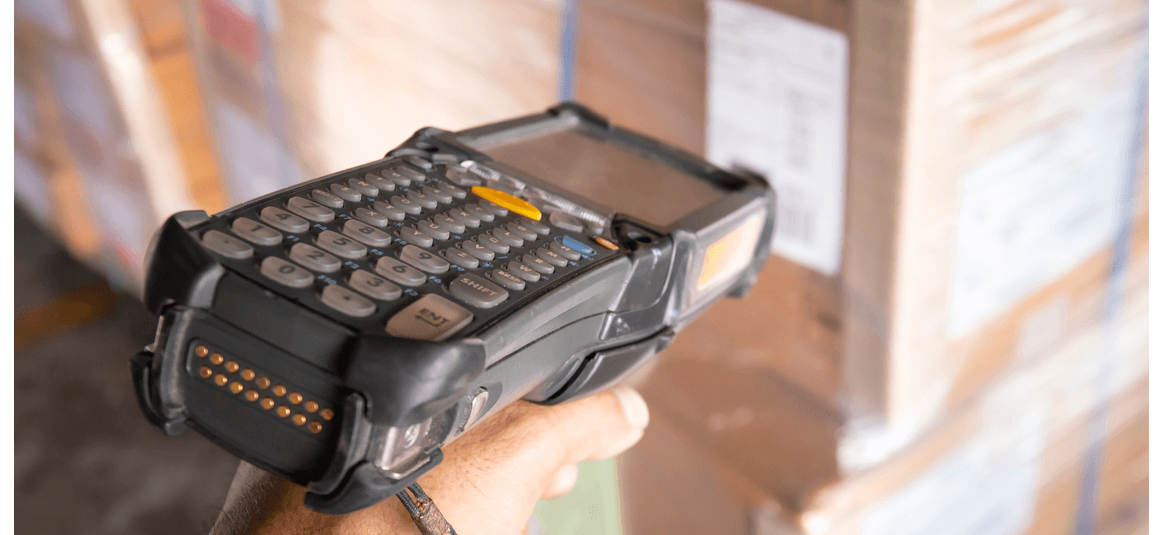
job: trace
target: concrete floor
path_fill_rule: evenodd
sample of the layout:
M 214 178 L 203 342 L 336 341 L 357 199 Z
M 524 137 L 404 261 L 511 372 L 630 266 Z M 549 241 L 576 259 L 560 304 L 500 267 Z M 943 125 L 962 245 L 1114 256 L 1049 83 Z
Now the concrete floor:
M 15 309 L 18 329 L 15 362 L 15 529 L 19 534 L 66 534 L 206 533 L 214 520 L 237 462 L 202 438 L 192 433 L 177 437 L 165 437 L 142 418 L 133 395 L 127 359 L 151 339 L 154 319 L 136 299 L 105 290 L 100 277 L 75 261 L 18 211 L 15 221 Z

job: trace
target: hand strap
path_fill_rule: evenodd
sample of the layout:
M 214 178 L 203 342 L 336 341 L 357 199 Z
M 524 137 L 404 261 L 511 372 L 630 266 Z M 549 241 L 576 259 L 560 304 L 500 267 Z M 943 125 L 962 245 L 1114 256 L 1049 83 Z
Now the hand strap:
M 395 495 L 400 500 L 419 529 L 422 535 L 456 535 L 456 532 L 448 522 L 432 500 L 421 488 L 418 483 L 414 483 Z

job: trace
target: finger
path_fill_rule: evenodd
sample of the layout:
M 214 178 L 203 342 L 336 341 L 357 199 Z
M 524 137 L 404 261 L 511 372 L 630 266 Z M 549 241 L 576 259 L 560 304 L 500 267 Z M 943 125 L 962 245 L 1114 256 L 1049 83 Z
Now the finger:
M 538 446 L 557 452 L 559 465 L 572 464 L 583 460 L 603 458 L 619 453 L 637 442 L 649 421 L 649 411 L 641 395 L 629 388 L 621 387 L 558 406 L 546 407 L 544 413 L 537 420 L 550 422 L 550 427 L 542 432 Z
M 564 496 L 570 492 L 576 484 L 579 476 L 579 469 L 577 464 L 570 464 L 562 467 L 555 473 L 548 487 L 543 493 L 542 499 L 551 499 Z

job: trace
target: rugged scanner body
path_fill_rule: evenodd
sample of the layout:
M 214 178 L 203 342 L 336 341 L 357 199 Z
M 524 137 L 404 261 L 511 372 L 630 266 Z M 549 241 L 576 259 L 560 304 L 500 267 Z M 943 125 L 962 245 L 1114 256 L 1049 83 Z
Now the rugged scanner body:
M 668 344 L 678 330 L 722 296 L 743 294 L 766 257 L 774 220 L 774 193 L 761 178 L 724 170 L 661 142 L 619 128 L 579 105 L 567 103 L 542 113 L 454 133 L 427 127 L 379 160 L 293 186 L 214 215 L 187 211 L 169 217 L 155 238 L 148 261 L 145 302 L 160 317 L 155 341 L 131 360 L 137 396 L 147 418 L 169 435 L 190 427 L 246 461 L 308 488 L 307 505 L 321 512 L 344 514 L 393 495 L 441 461 L 441 447 L 516 399 L 555 404 L 608 387 Z

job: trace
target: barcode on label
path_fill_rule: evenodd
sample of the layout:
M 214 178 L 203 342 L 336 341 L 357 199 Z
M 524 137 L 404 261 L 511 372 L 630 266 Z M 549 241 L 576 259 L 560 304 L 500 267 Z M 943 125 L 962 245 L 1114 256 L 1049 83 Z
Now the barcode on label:
M 792 241 L 805 246 L 811 246 L 815 244 L 815 214 L 809 207 L 795 199 L 782 198 L 777 201 L 777 220 L 775 228 L 775 238 Z

